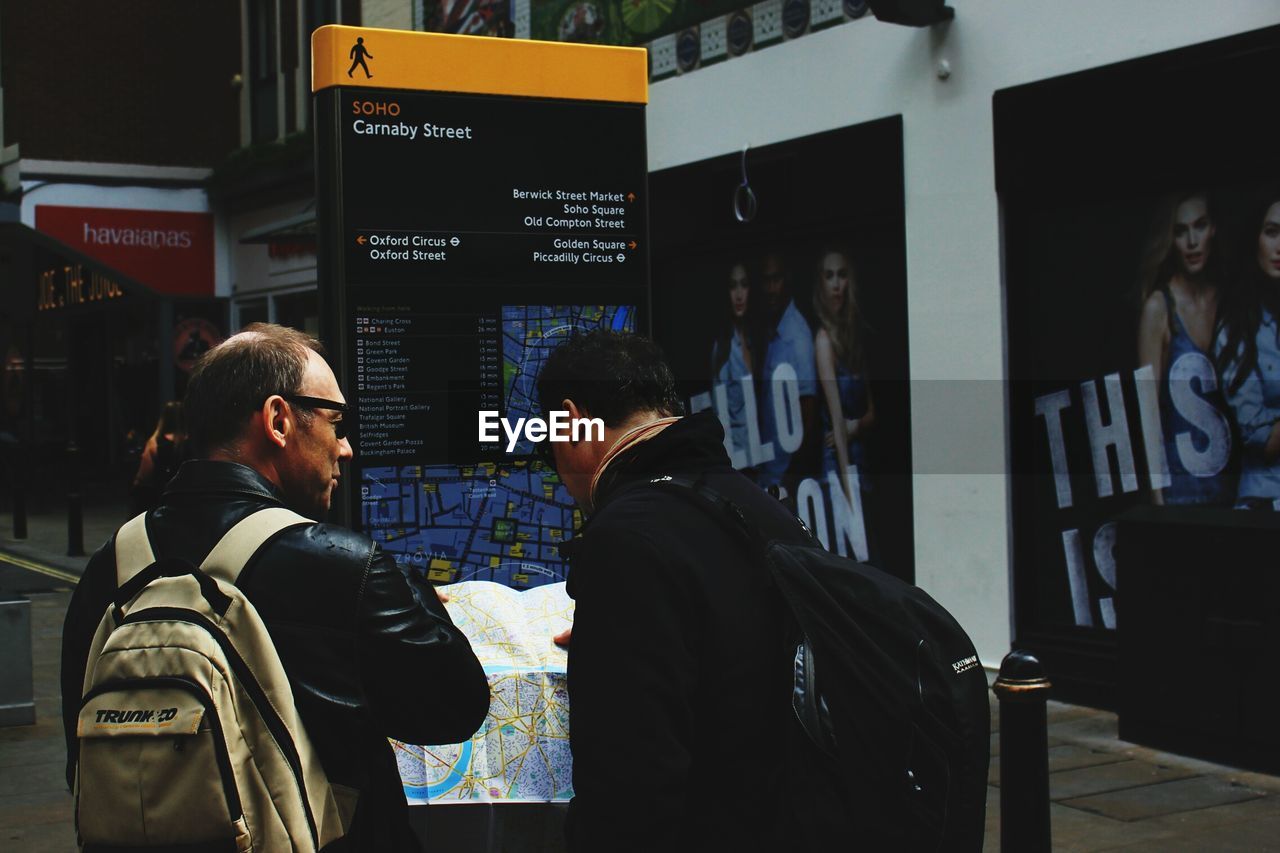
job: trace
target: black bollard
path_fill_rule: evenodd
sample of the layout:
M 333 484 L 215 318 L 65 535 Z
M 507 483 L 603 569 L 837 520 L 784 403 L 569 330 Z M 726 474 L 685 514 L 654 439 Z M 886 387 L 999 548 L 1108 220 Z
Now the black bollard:
M 68 536 L 67 555 L 74 557 L 84 556 L 83 537 L 83 500 L 81 492 L 81 475 L 78 448 L 73 438 L 67 445 L 68 487 Z
M 1001 850 L 1013 853 L 1047 853 L 1051 850 L 1046 705 L 1050 684 L 1038 659 L 1028 652 L 1015 650 L 1005 656 L 992 689 L 1000 703 L 1000 740 Z

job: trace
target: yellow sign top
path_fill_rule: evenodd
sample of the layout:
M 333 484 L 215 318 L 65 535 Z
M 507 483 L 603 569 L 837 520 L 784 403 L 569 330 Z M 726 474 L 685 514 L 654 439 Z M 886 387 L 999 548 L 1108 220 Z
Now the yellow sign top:
M 642 48 L 615 47 L 327 25 L 312 33 L 312 92 L 336 86 L 423 90 L 465 93 L 639 103 L 647 103 L 648 69 L 646 51 Z

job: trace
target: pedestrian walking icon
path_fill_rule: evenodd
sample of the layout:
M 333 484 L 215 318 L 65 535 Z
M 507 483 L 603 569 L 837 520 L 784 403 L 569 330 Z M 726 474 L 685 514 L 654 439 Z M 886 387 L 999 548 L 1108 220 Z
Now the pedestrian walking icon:
M 355 69 L 359 67 L 364 70 L 367 79 L 373 77 L 365 61 L 366 57 L 372 59 L 373 57 L 364 46 L 362 37 L 358 37 L 355 45 L 353 45 L 348 56 L 354 60 L 347 73 L 351 78 Z

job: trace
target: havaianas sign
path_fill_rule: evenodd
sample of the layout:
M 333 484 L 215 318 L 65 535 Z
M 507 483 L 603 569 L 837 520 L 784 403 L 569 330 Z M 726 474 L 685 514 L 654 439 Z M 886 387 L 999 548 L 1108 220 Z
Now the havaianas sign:
M 37 230 L 58 240 L 70 248 L 160 293 L 188 296 L 214 296 L 214 232 L 212 214 L 200 212 L 79 207 L 55 205 L 36 205 L 35 224 Z

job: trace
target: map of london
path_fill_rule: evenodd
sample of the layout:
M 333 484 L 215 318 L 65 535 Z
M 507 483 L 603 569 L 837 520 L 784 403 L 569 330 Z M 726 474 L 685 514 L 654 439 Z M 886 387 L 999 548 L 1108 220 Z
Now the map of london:
M 450 588 L 451 599 L 446 606 L 454 622 L 470 641 L 488 676 L 492 698 L 486 721 L 471 739 L 461 744 L 421 747 L 392 740 L 405 793 L 410 802 L 456 802 L 505 800 L 522 801 L 566 800 L 572 797 L 572 763 L 568 738 L 569 703 L 565 678 L 567 653 L 553 644 L 552 637 L 571 625 L 573 606 L 562 584 L 547 585 L 522 593 L 496 584 L 463 582 Z
M 522 441 L 507 458 L 511 461 L 363 468 L 362 507 L 364 529 L 401 563 L 425 574 L 431 582 L 492 581 L 521 590 L 565 580 L 566 565 L 558 550 L 581 522 L 580 513 L 554 471 L 534 456 L 530 442 Z M 600 328 L 635 331 L 634 306 L 503 306 L 502 311 L 502 383 L 506 417 L 511 421 L 540 414 L 536 392 L 536 379 L 549 352 L 576 332 Z

